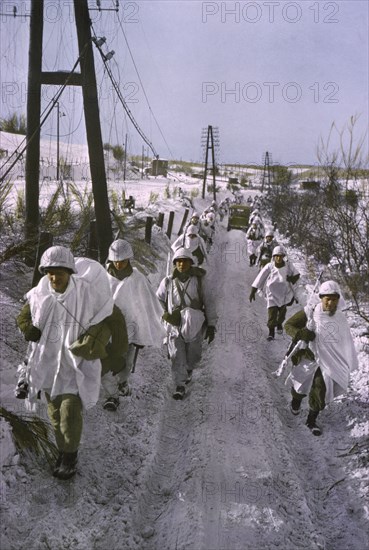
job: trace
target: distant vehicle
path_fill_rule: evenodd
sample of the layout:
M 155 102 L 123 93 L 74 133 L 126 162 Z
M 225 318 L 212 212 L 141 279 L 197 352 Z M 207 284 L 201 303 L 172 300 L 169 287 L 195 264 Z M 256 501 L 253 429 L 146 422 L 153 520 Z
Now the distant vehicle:
M 229 212 L 227 230 L 228 231 L 232 229 L 237 229 L 241 230 L 246 231 L 249 225 L 249 219 L 251 211 L 251 207 L 249 205 L 231 204 L 229 207 Z

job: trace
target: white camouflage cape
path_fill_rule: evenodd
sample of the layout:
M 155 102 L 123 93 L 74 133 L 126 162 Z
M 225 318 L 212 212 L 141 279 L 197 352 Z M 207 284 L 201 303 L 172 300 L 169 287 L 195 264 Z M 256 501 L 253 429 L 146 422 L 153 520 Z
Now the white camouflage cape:
M 358 360 L 353 340 L 346 317 L 342 310 L 344 304 L 342 296 L 335 314 L 331 316 L 322 310 L 321 301 L 316 305 L 313 312 L 312 329 L 316 334 L 316 339 L 308 345 L 315 355 L 315 361 L 303 361 L 293 368 L 286 381 L 292 384 L 297 392 L 304 393 L 309 393 L 316 369 L 320 367 L 326 387 L 325 402 L 329 403 L 336 397 L 346 392 L 349 383 L 350 373 L 358 368 Z M 305 313 L 309 314 L 306 306 Z
M 113 276 L 108 275 L 114 301 L 124 315 L 127 328 L 128 338 L 129 343 L 134 343 L 139 345 L 161 347 L 165 331 L 161 322 L 163 311 L 158 299 L 147 278 L 134 267 L 132 274 L 121 281 Z
M 77 275 L 71 275 L 67 289 L 64 293 L 57 293 L 51 287 L 47 276 L 42 277 L 38 285 L 27 293 L 26 297 L 30 305 L 33 324 L 41 330 L 42 335 L 38 342 L 30 344 L 28 362 L 29 390 L 29 402 L 34 404 L 39 390 L 46 390 L 52 398 L 65 393 L 79 394 L 84 407 L 88 409 L 95 405 L 99 396 L 101 368 L 100 360 L 86 360 L 73 354 L 69 348 L 88 328 L 100 322 L 112 313 L 113 302 L 105 269 L 97 262 L 84 258 L 76 259 Z

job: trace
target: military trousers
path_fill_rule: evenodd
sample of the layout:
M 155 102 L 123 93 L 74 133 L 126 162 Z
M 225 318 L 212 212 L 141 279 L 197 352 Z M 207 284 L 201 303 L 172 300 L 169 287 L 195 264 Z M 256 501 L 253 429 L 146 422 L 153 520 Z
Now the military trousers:
M 311 388 L 309 394 L 309 408 L 314 411 L 319 412 L 325 408 L 325 402 L 326 388 L 323 376 L 320 368 L 317 368 L 316 372 L 315 372 Z M 291 393 L 292 397 L 298 400 L 302 401 L 306 394 L 301 394 L 297 392 L 293 387 Z
M 48 414 L 54 431 L 57 448 L 62 452 L 71 453 L 78 451 L 81 438 L 83 422 L 82 411 L 82 401 L 78 395 L 70 394 L 59 395 L 52 399 L 47 392 L 46 397 L 48 405 Z

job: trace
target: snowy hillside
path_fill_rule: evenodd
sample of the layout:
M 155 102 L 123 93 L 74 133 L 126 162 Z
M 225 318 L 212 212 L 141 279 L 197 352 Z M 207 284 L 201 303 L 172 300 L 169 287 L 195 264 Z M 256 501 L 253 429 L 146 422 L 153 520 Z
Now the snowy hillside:
M 248 297 L 257 269 L 249 266 L 243 232 L 226 231 L 227 217 L 219 226 L 209 260 L 209 271 L 216 281 L 215 299 L 219 316 L 216 338 L 211 345 L 204 344 L 203 358 L 183 401 L 173 401 L 170 367 L 165 350 L 143 349 L 139 355 L 136 371 L 132 376 L 133 395 L 123 399 L 116 413 L 102 409 L 102 398 L 96 407 L 86 413 L 77 477 L 69 481 L 60 481 L 52 477 L 48 465 L 35 457 L 18 455 L 12 445 L 7 427 L 2 421 L 1 488 L 2 527 L 0 550 L 38 550 L 42 549 L 105 550 L 364 550 L 368 547 L 368 459 L 366 453 L 369 421 L 368 366 L 369 341 L 361 320 L 348 314 L 361 367 L 354 373 L 348 394 L 332 404 L 321 414 L 322 436 L 315 438 L 305 426 L 306 406 L 300 416 L 294 417 L 289 410 L 289 389 L 272 375 L 282 359 L 290 341 L 285 335 L 278 335 L 273 343 L 266 340 L 266 307 L 262 297 L 250 305 Z M 20 308 L 19 300 L 30 285 L 31 271 L 15 272 L 6 264 L 0 267 L 2 319 L 1 360 L 1 405 L 16 412 L 24 411 L 23 403 L 13 397 L 17 366 L 24 356 L 26 344 L 15 328 L 14 318 Z M 147 208 L 151 191 L 160 194 L 149 212 L 177 212 L 172 242 L 176 237 L 184 206 L 178 199 L 164 197 L 168 180 L 159 179 L 127 184 L 127 193 L 136 196 L 141 207 Z M 161 256 L 149 278 L 155 289 L 164 275 L 168 241 L 161 232 L 155 232 L 152 247 Z M 305 282 L 312 283 L 304 258 L 295 249 L 289 251 Z M 189 194 L 195 183 L 183 175 L 180 182 L 171 180 L 170 185 L 180 185 Z M 194 198 L 195 209 L 201 211 L 212 201 L 209 195 L 205 200 Z M 38 414 L 46 419 L 46 407 L 43 401 Z M 296 305 L 288 310 L 288 317 L 299 309 Z M 228 195 L 224 188 L 218 198 Z M 288 246 L 288 241 L 279 235 L 280 240 Z

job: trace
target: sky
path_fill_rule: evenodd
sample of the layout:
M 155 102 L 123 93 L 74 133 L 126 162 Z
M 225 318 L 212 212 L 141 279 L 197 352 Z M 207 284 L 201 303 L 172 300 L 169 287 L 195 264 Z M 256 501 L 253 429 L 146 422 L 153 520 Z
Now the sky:
M 197 161 L 205 159 L 200 137 L 210 124 L 219 130 L 219 145 L 216 156 L 219 163 L 262 163 L 265 152 L 269 152 L 271 162 L 286 164 L 317 164 L 316 148 L 320 137 L 326 140 L 333 122 L 342 131 L 352 115 L 359 115 L 354 134 L 358 140 L 368 127 L 369 3 L 361 0 L 339 1 L 284 1 L 214 2 L 161 0 L 119 2 L 119 11 L 98 11 L 96 0 L 89 0 L 90 14 L 95 35 L 107 37 L 101 48 L 104 54 L 114 50 L 115 54 L 108 63 L 132 114 L 160 157 Z M 1 93 L 0 116 L 5 118 L 14 112 L 26 112 L 29 17 L 0 17 L 1 73 Z M 43 70 L 70 70 L 78 57 L 72 0 L 45 0 Z M 143 141 L 127 117 L 108 78 L 99 53 L 95 47 L 95 61 L 103 138 L 104 143 L 124 145 L 126 134 L 129 154 L 141 154 Z M 86 141 L 80 88 L 69 87 L 60 99 L 60 140 L 79 144 Z M 21 15 L 29 13 L 30 1 L 1 0 L 1 14 L 10 13 L 16 4 Z M 56 140 L 56 108 L 43 127 L 43 137 Z M 43 109 L 58 88 L 49 86 L 43 88 Z M 102 9 L 114 8 L 115 0 L 101 0 Z M 368 150 L 368 137 L 364 144 Z

